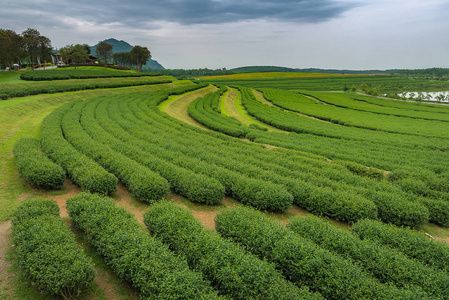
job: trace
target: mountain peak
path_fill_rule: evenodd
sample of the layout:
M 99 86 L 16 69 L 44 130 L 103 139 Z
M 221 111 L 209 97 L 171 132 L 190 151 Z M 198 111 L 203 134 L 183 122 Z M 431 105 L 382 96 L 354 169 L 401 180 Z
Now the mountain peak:
M 130 52 L 133 47 L 133 45 L 132 45 L 127 42 L 122 40 L 118 40 L 114 38 L 110 38 L 103 41 L 113 46 L 112 53 L 125 52 Z M 163 69 L 165 68 L 156 61 L 151 59 L 149 59 L 146 65 L 142 66 L 144 67 L 158 69 Z M 90 53 L 95 54 L 98 43 L 95 45 L 90 47 L 92 52 Z

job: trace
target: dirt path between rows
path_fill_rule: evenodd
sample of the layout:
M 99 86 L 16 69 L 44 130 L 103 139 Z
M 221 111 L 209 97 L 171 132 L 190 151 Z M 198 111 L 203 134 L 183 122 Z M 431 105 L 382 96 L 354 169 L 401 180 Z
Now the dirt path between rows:
M 203 129 L 209 130 L 208 128 L 197 121 L 190 116 L 188 112 L 188 107 L 196 98 L 203 97 L 207 94 L 219 90 L 214 86 L 210 85 L 208 87 L 194 91 L 194 92 L 179 96 L 175 100 L 170 102 L 165 108 L 165 112 L 173 117 L 178 119 L 191 125 L 199 127 Z
M 11 243 L 12 225 L 11 221 L 0 222 L 0 288 L 2 289 L 4 288 L 6 294 L 11 295 L 9 290 L 10 282 L 14 274 L 8 272 L 8 270 L 11 266 L 10 262 L 5 258 L 8 252 L 12 246 Z
M 235 107 L 235 102 L 239 94 L 236 89 L 232 88 L 228 88 L 229 91 L 222 96 L 223 106 L 225 110 L 229 115 L 230 116 L 235 118 L 245 124 L 251 124 L 253 123 L 248 120 L 247 120 L 242 116 L 240 114 L 237 110 L 236 105 Z

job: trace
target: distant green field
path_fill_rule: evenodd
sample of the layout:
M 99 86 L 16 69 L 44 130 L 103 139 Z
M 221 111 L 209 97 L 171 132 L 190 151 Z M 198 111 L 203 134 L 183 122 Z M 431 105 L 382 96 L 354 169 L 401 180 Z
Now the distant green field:
M 364 75 L 336 76 L 328 75 L 320 77 L 281 77 L 267 78 L 263 76 L 260 78 L 255 73 L 253 77 L 249 77 L 246 73 L 247 78 L 243 79 L 236 76 L 236 80 L 231 76 L 216 76 L 212 78 L 200 78 L 200 80 L 214 84 L 237 86 L 242 86 L 256 88 L 271 88 L 291 90 L 328 91 L 342 91 L 346 88 L 349 89 L 353 87 L 360 89 L 364 87 L 377 90 L 380 93 L 396 93 L 410 91 L 416 92 L 423 91 L 444 91 L 449 90 L 449 82 L 445 81 L 422 78 L 410 78 L 405 76 L 383 75 Z

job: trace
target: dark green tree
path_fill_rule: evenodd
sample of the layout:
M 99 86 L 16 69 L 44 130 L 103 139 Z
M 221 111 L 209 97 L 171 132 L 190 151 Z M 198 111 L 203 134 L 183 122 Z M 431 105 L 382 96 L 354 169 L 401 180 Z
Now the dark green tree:
M 146 64 L 146 63 L 150 57 L 151 59 L 151 54 L 149 50 L 145 47 L 139 46 L 134 46 L 131 51 L 131 56 L 134 64 L 137 65 L 138 72 L 142 72 L 142 65 Z
M 74 45 L 68 45 L 60 49 L 60 53 L 63 60 L 66 64 L 74 64 L 76 70 L 76 68 L 77 64 L 84 63 L 88 57 L 89 55 L 84 45 L 78 44 Z
M 34 70 L 34 64 L 38 63 L 39 64 L 49 58 L 51 54 L 51 43 L 50 39 L 46 37 L 41 35 L 38 30 L 29 28 L 22 33 L 23 41 L 23 49 L 27 56 L 28 60 Z
M 23 40 L 21 36 L 12 30 L 6 29 L 0 29 L 0 63 L 2 70 L 6 67 L 10 67 L 14 63 L 20 63 L 23 56 L 22 45 L 23 47 Z
M 112 56 L 113 45 L 107 43 L 103 41 L 100 41 L 97 46 L 96 50 L 96 54 L 104 64 L 105 68 L 105 70 L 107 69 L 107 65 L 108 61 Z
M 114 53 L 112 56 L 115 64 L 129 67 L 133 66 L 133 61 L 130 52 L 117 52 L 119 53 Z

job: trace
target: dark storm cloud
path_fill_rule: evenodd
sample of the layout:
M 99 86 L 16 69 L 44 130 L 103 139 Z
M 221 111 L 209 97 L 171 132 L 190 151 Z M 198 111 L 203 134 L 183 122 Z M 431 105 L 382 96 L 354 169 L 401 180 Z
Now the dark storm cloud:
M 27 0 L 25 1 L 6 1 L 6 8 L 1 15 L 7 19 L 12 16 L 16 18 L 25 17 L 34 11 L 36 12 L 35 17 L 39 19 L 39 11 L 45 11 L 53 17 L 65 16 L 99 24 L 114 22 L 137 26 L 142 23 L 154 21 L 165 21 L 177 23 L 184 25 L 201 24 L 219 24 L 250 20 L 264 19 L 280 21 L 305 23 L 326 21 L 355 6 L 332 0 L 230 0 L 173 0 L 157 1 L 135 0 L 130 1 L 118 0 L 103 0 L 95 1 L 79 0 L 75 2 L 65 0 L 53 1 L 43 0 L 37 1 Z
M 335 1 L 329 0 L 245 0 L 238 1 L 234 0 L 196 0 L 186 1 L 180 0 L 158 1 L 147 1 L 141 0 L 125 4 L 121 1 L 114 1 L 114 4 L 108 3 L 115 8 L 120 7 L 120 11 L 110 11 L 111 14 L 118 14 L 129 20 L 143 21 L 154 20 L 162 20 L 184 24 L 214 24 L 227 23 L 246 20 L 265 19 L 269 19 L 294 22 L 317 22 L 324 21 L 337 16 L 351 7 Z

